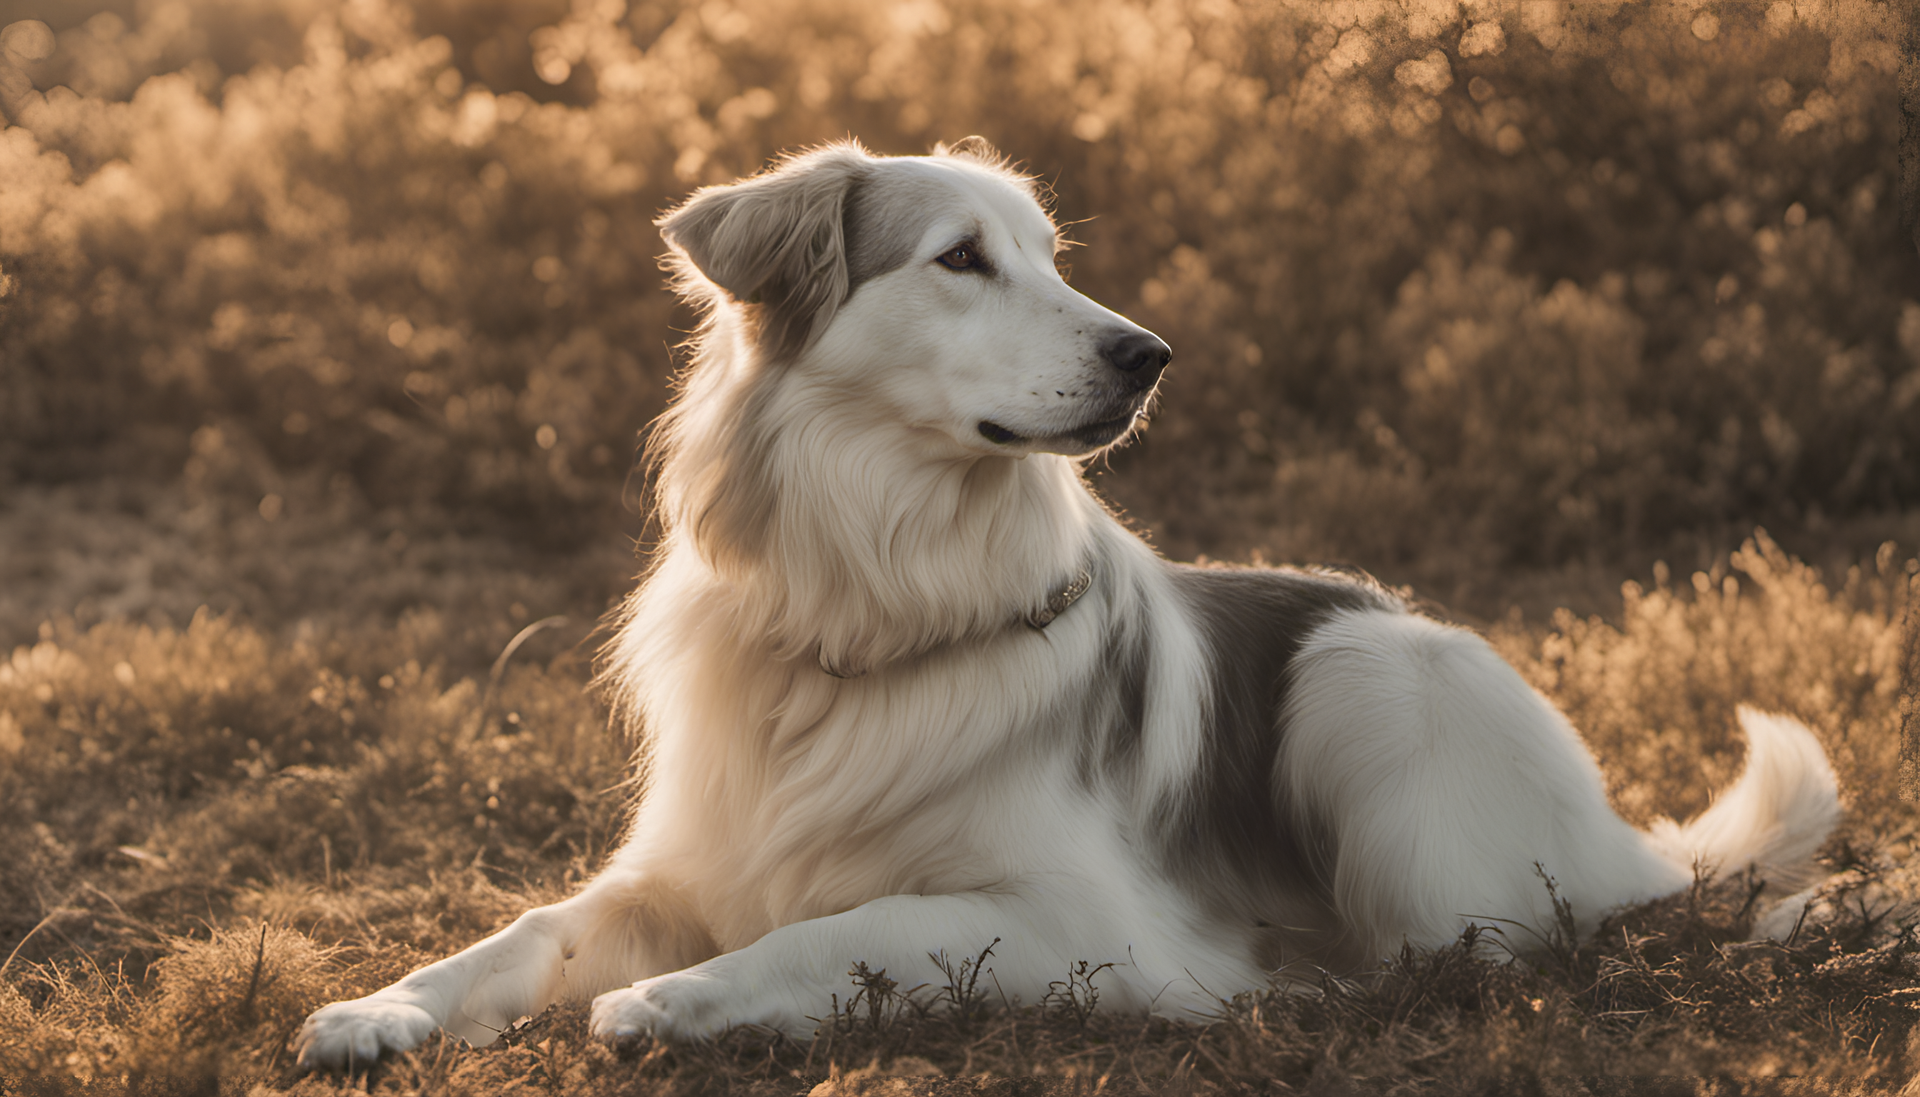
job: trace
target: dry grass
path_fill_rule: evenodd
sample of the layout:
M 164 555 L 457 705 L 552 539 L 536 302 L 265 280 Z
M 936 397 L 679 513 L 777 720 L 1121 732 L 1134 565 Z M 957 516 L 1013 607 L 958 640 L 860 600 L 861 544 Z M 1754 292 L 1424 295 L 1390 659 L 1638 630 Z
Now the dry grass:
M 1837 584 L 1787 554 L 1762 531 L 1729 557 L 1676 583 L 1665 565 L 1657 565 L 1651 589 L 1627 582 L 1611 620 L 1581 619 L 1562 609 L 1546 633 L 1510 626 L 1493 630 L 1497 644 L 1531 681 L 1565 708 L 1608 766 L 1614 800 L 1628 817 L 1641 823 L 1658 814 L 1689 815 L 1705 808 L 1707 790 L 1729 784 L 1741 764 L 1732 712 L 1741 702 L 1793 714 L 1821 733 L 1851 798 L 1854 817 L 1891 827 L 1911 814 L 1898 798 L 1898 769 L 1904 634 L 1917 566 L 1886 542 L 1872 561 L 1849 569 Z
M 745 1031 L 703 1048 L 610 1047 L 587 1038 L 580 1006 L 560 1006 L 478 1052 L 437 1038 L 362 1080 L 381 1093 L 790 1093 L 830 1081 L 836 1093 L 949 1093 L 998 1079 L 1114 1092 L 1394 1089 L 1547 1091 L 1581 1077 L 1735 1075 L 1798 1093 L 1898 1086 L 1915 1067 L 1908 1042 L 1918 985 L 1912 815 L 1885 780 L 1897 755 L 1900 627 L 1917 561 L 1882 557 L 1834 588 L 1762 538 L 1690 584 L 1629 588 L 1616 624 L 1562 616 L 1550 630 L 1507 625 L 1496 642 L 1589 733 L 1628 815 L 1698 809 L 1705 789 L 1738 771 L 1730 707 L 1743 698 L 1803 715 L 1833 750 L 1853 811 L 1829 852 L 1840 884 L 1790 944 L 1747 944 L 1755 881 L 1703 881 L 1689 893 L 1613 917 L 1593 939 L 1510 940 L 1500 925 L 1448 951 L 1403 954 L 1379 976 L 1323 980 L 1320 990 L 1224 1002 L 1217 1023 L 1192 1027 L 1111 1014 L 1094 1004 L 1101 973 L 1065 973 L 1049 1001 L 1009 1013 L 992 995 L 992 957 L 955 964 L 955 988 L 896 988 L 880 973 L 857 972 L 817 1040 L 804 1047 Z M 625 771 L 573 651 L 508 665 L 498 680 L 447 677 L 431 660 L 443 634 L 423 615 L 397 629 L 278 640 L 236 620 L 203 614 L 182 630 L 111 623 L 51 632 L 0 667 L 0 877 L 0 939 L 16 952 L 0 979 L 0 1094 L 325 1091 L 338 1083 L 294 1077 L 285 1048 L 300 1018 L 318 1003 L 367 991 L 563 892 L 587 873 L 619 832 Z

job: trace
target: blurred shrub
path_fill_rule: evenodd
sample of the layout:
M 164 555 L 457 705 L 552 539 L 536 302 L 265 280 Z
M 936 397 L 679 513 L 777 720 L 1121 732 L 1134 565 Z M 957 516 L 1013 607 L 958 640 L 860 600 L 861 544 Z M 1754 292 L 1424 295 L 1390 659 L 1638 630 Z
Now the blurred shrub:
M 1898 12 L 1884 3 L 1490 5 L 1356 4 L 781 0 L 524 0 L 308 3 L 291 0 L 154 0 L 133 20 L 71 4 L 56 36 L 18 22 L 0 52 L 0 373 L 0 470 L 17 479 L 65 478 L 124 468 L 204 476 L 192 438 L 205 427 L 259 458 L 231 490 L 263 497 L 289 469 L 341 471 L 375 503 L 441 507 L 465 523 L 559 546 L 605 526 L 641 425 L 666 399 L 675 315 L 659 286 L 650 216 L 694 186 L 752 171 L 777 149 L 851 134 L 892 153 L 979 131 L 1044 174 L 1081 240 L 1076 284 L 1160 330 L 1178 352 L 1157 428 L 1113 460 L 1107 490 L 1154 522 L 1169 550 L 1335 554 L 1384 568 L 1439 554 L 1457 571 L 1629 556 L 1763 520 L 1784 531 L 1913 508 L 1920 495 L 1920 296 L 1893 206 Z

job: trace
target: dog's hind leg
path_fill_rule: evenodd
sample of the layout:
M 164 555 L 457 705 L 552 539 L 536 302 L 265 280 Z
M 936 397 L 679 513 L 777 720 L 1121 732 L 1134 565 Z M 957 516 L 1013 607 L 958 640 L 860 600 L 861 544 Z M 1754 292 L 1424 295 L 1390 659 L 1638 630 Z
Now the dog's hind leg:
M 298 1062 L 305 1069 L 356 1069 L 372 1064 L 384 1051 L 410 1050 L 439 1027 L 478 1046 L 487 1044 L 518 1018 L 539 1012 L 557 998 L 584 999 L 652 973 L 680 968 L 716 952 L 704 924 L 665 885 L 608 873 L 566 901 L 528 911 L 503 930 L 450 957 L 414 971 L 397 982 L 366 997 L 325 1006 L 308 1017 L 297 1038 Z
M 1293 693 L 1275 779 L 1305 821 L 1331 836 L 1334 906 L 1375 958 L 1393 954 L 1404 942 L 1431 948 L 1451 943 L 1468 923 L 1519 930 L 1515 946 L 1534 948 L 1558 923 L 1543 874 L 1551 877 L 1583 930 L 1611 908 L 1685 887 L 1690 874 L 1610 809 L 1599 767 L 1566 719 L 1474 634 L 1404 613 L 1367 611 L 1334 616 L 1307 640 L 1296 660 Z

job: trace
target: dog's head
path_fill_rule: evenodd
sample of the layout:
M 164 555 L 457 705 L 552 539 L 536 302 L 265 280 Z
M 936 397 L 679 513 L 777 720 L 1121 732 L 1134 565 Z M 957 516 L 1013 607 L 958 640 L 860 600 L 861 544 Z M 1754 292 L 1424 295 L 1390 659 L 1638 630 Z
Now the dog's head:
M 973 138 L 925 157 L 876 157 L 849 142 L 794 155 L 754 178 L 701 190 L 658 222 L 673 252 L 682 292 L 709 306 L 742 305 L 755 314 L 757 352 L 768 367 L 797 370 L 862 399 L 879 400 L 894 420 L 964 454 L 1019 456 L 1029 452 L 1088 454 L 1125 437 L 1144 409 L 1172 352 L 1158 337 L 1068 287 L 1055 266 L 1061 240 L 1030 179 L 1010 170 L 983 140 Z

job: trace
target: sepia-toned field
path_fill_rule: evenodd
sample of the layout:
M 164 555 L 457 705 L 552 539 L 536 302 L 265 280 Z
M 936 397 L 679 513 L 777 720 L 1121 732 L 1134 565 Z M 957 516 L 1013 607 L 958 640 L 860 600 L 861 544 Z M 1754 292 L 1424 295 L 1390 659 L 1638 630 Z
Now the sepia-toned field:
M 1900 798 L 1901 724 L 1920 652 L 1920 256 L 1899 221 L 1899 67 L 1916 18 L 1895 3 L 1294 3 L 1205 0 L 0 0 L 0 750 L 0 1094 L 392 1093 L 1623 1092 L 1829 1092 L 1920 1091 L 1920 887 L 1914 805 Z M 598 618 L 629 588 L 650 535 L 638 433 L 671 395 L 674 347 L 691 322 L 661 286 L 652 216 L 696 186 L 755 171 L 778 150 L 854 135 L 878 152 L 912 153 L 978 132 L 1044 179 L 1074 240 L 1072 284 L 1157 331 L 1176 351 L 1149 431 L 1090 470 L 1097 487 L 1169 556 L 1353 563 L 1483 631 L 1588 737 L 1621 813 L 1638 823 L 1696 812 L 1740 770 L 1735 704 L 1790 711 L 1823 737 L 1850 807 L 1826 853 L 1836 885 L 1788 943 L 1747 943 L 1760 881 L 1736 876 L 1610 919 L 1595 938 L 1536 941 L 1510 927 L 1311 992 L 1234 1000 L 1207 1027 L 1151 1022 L 1098 1006 L 1099 974 L 1065 972 L 1050 999 L 1009 1009 L 981 981 L 921 989 L 856 974 L 809 1046 L 740 1031 L 707 1048 L 611 1047 L 586 1038 L 584 1009 L 563 1004 L 478 1051 L 439 1038 L 359 1079 L 296 1078 L 287 1041 L 310 1008 L 373 988 L 566 892 L 619 840 L 633 770 L 589 685 Z

